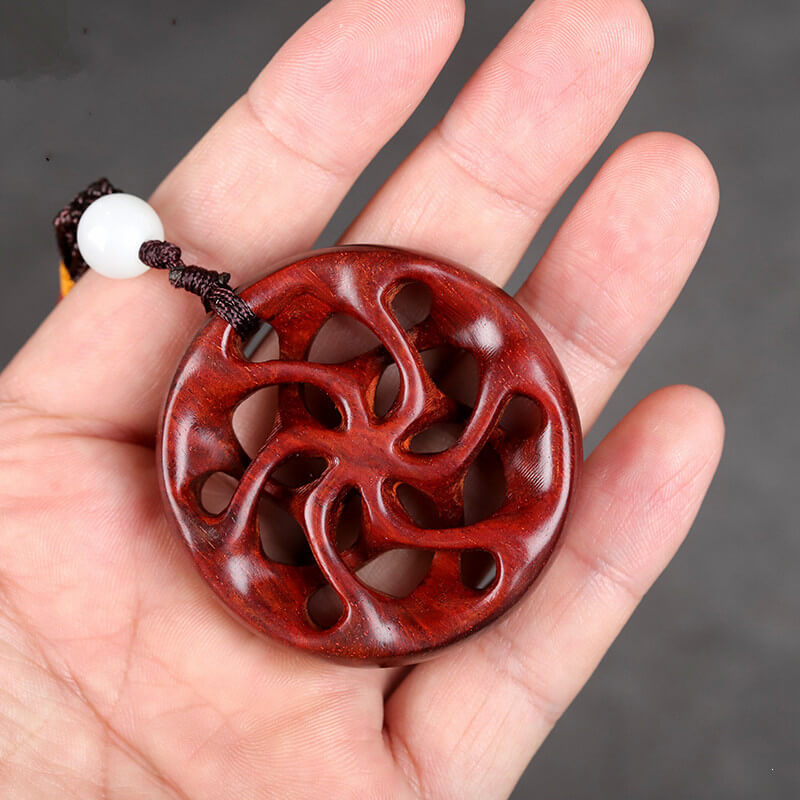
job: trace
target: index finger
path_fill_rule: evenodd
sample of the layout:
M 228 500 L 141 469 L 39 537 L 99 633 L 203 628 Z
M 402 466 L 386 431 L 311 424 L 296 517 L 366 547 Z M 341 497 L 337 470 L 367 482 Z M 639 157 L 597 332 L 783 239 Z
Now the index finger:
M 250 282 L 290 253 L 309 249 L 362 169 L 399 128 L 430 87 L 459 36 L 463 19 L 463 0 L 332 0 L 288 41 L 250 87 L 160 186 L 152 201 L 164 220 L 167 238 L 183 247 L 187 260 L 232 273 L 234 284 Z M 104 429 L 138 440 L 151 440 L 169 375 L 204 313 L 196 298 L 172 291 L 161 274 L 148 274 L 131 281 L 112 281 L 89 272 L 50 316 L 1 377 L 4 396 L 54 415 L 91 419 Z

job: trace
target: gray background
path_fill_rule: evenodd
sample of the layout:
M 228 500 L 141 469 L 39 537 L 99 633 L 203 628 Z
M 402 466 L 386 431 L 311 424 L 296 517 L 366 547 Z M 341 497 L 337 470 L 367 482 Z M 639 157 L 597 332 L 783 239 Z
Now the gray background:
M 656 28 L 656 54 L 645 80 L 599 158 L 631 135 L 649 129 L 672 129 L 698 141 L 716 164 L 722 187 L 721 216 L 698 269 L 668 319 L 617 392 L 589 444 L 650 390 L 667 383 L 686 382 L 703 386 L 719 400 L 727 418 L 728 438 L 720 473 L 687 543 L 525 774 L 514 798 L 800 798 L 800 627 L 797 397 L 800 324 L 798 149 L 800 141 L 800 4 L 793 0 L 646 0 Z M 284 39 L 321 4 L 315 0 L 144 2 L 13 3 L 2 0 L 0 27 L 0 144 L 3 153 L 0 205 L 0 366 L 8 360 L 49 310 L 55 294 L 55 251 L 49 228 L 52 213 L 89 180 L 103 173 L 143 196 L 248 83 Z M 368 196 L 439 117 L 458 88 L 527 5 L 525 0 L 468 0 L 467 26 L 459 47 L 425 103 L 358 182 L 322 239 L 331 243 Z M 530 270 L 559 222 L 600 162 L 596 158 L 570 191 L 528 253 L 520 270 Z

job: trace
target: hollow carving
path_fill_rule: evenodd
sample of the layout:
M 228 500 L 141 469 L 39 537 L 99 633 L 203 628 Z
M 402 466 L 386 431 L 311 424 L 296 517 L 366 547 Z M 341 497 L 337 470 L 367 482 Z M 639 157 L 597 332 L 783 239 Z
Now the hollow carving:
M 582 456 L 579 420 L 566 380 L 543 334 L 511 298 L 475 275 L 420 255 L 387 248 L 360 246 L 315 252 L 273 273 L 242 292 L 242 297 L 278 335 L 279 357 L 257 362 L 245 357 L 246 346 L 226 323 L 212 318 L 195 339 L 179 366 L 167 402 L 161 434 L 162 483 L 168 506 L 201 574 L 231 611 L 260 632 L 306 650 L 346 660 L 385 664 L 414 662 L 486 625 L 511 607 L 531 585 L 550 556 L 565 519 Z M 260 537 L 259 508 L 264 497 L 297 520 L 313 557 L 288 564 L 268 557 Z M 308 360 L 318 332 L 333 315 L 353 318 L 372 333 L 380 344 L 339 364 Z M 233 430 L 233 412 L 251 395 L 269 385 L 278 386 L 275 421 L 256 453 L 249 457 Z M 406 591 L 384 592 L 357 574 L 367 565 L 392 551 L 424 551 L 433 557 L 416 559 L 425 574 Z M 491 500 L 488 516 L 470 509 L 465 523 L 463 489 L 466 475 L 480 457 L 502 473 L 491 481 L 505 495 Z M 200 498 L 207 478 L 220 472 L 238 481 L 226 507 L 211 514 Z M 465 358 L 477 364 L 477 385 L 464 393 L 475 405 L 444 389 Z M 420 285 L 430 310 L 418 315 L 395 309 L 395 298 L 411 284 Z M 309 611 L 309 601 L 328 585 L 335 594 L 337 611 L 323 620 Z M 384 372 L 394 364 L 400 383 L 376 413 L 376 390 Z M 505 424 L 513 405 L 524 417 Z M 345 505 L 350 508 L 344 535 L 340 521 Z M 436 350 L 435 368 L 423 356 Z M 441 427 L 446 438 L 429 441 Z

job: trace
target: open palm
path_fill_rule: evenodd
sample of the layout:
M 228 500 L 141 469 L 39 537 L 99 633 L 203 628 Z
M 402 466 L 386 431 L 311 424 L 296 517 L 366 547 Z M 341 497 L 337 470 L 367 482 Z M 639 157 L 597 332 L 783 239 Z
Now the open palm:
M 0 687 L 0 784 L 6 797 L 363 797 L 498 798 L 508 795 L 526 764 L 687 532 L 718 462 L 723 436 L 719 411 L 709 396 L 689 387 L 664 388 L 637 405 L 591 455 L 560 548 L 534 590 L 496 625 L 411 671 L 360 669 L 335 664 L 256 637 L 229 616 L 197 574 L 161 507 L 153 448 L 160 406 L 173 368 L 202 316 L 195 299 L 170 290 L 162 274 L 116 283 L 90 273 L 57 308 L 0 378 Z M 261 277 L 267 264 L 310 247 L 359 173 L 419 103 L 459 38 L 463 0 L 333 0 L 300 30 L 152 197 L 168 233 L 194 262 L 231 271 L 240 285 Z M 652 46 L 651 27 L 639 0 L 537 0 L 474 76 L 440 123 L 386 183 L 346 233 L 343 240 L 398 244 L 468 265 L 500 284 L 508 278 L 552 206 L 608 133 L 645 68 Z M 712 168 L 695 146 L 671 134 L 648 134 L 627 142 L 604 164 L 517 296 L 550 339 L 569 377 L 586 431 L 673 301 L 702 249 L 716 212 L 717 190 Z

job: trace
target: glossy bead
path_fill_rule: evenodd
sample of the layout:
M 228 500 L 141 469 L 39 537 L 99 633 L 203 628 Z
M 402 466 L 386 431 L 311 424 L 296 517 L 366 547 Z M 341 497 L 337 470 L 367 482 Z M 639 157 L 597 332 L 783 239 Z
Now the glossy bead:
M 147 271 L 148 267 L 138 257 L 140 245 L 147 240 L 164 240 L 164 228 L 159 216 L 149 204 L 140 198 L 129 194 L 115 193 L 99 198 L 88 207 L 81 217 L 77 230 L 78 247 L 84 260 L 95 271 L 109 278 L 121 279 L 135 277 Z

